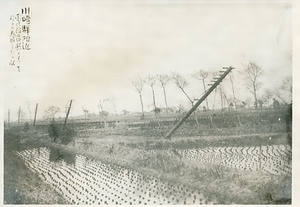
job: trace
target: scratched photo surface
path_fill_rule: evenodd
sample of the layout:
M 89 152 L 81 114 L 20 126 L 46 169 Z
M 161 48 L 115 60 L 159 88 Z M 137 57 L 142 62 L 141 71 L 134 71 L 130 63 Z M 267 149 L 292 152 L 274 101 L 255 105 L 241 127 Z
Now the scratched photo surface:
M 285 0 L 274 3 L 244 1 L 239 3 L 212 1 L 59 1 L 14 1 L 1 2 L 1 51 L 4 89 L 3 114 L 3 183 L 2 204 L 7 205 L 11 204 L 44 205 L 210 205 L 249 205 L 292 204 L 292 62 L 293 6 L 292 1 Z

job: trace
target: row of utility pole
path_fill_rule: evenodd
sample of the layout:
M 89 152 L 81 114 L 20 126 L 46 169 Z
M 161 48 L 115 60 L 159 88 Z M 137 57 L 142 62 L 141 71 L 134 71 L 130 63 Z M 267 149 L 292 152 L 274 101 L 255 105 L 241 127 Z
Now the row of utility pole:
M 70 102 L 66 116 L 64 123 L 64 127 L 67 123 L 67 122 L 70 111 L 72 105 L 72 101 L 74 100 L 70 100 Z M 38 103 L 36 103 L 35 112 L 33 123 L 33 126 L 37 125 L 36 124 L 36 120 L 38 108 Z M 17 120 L 18 125 L 18 127 L 21 121 L 21 116 L 22 110 L 21 112 L 21 107 L 19 107 L 18 114 L 18 122 Z M 8 126 L 10 123 L 10 108 L 8 111 Z
M 35 112 L 33 124 L 34 127 L 36 123 L 37 112 L 38 110 L 38 103 L 36 103 Z M 17 120 L 18 125 L 18 127 L 21 121 L 21 116 L 22 110 L 21 112 L 21 107 L 19 107 L 18 114 L 18 122 Z M 10 109 L 8 109 L 8 120 L 7 122 L 9 126 L 10 123 Z

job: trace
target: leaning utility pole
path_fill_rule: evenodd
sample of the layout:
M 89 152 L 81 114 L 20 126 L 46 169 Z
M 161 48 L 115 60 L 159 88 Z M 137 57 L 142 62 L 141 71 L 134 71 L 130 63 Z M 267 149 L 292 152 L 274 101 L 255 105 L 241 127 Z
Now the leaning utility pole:
M 38 105 L 38 103 L 36 103 L 35 114 L 34 119 L 33 126 L 35 126 L 37 113 Z
M 207 97 L 222 81 L 233 68 L 234 70 L 234 68 L 230 66 L 231 67 L 223 67 L 223 69 L 228 69 L 217 79 L 218 78 L 213 78 L 218 80 L 212 82 L 214 82 L 214 83 L 197 102 L 188 112 L 179 122 L 175 125 L 165 137 L 166 138 L 170 139 L 170 138 L 173 134 L 183 123 L 196 109 Z
M 64 124 L 65 127 L 67 123 L 67 121 L 71 107 L 72 103 L 72 100 L 70 100 L 70 103 L 67 113 Z

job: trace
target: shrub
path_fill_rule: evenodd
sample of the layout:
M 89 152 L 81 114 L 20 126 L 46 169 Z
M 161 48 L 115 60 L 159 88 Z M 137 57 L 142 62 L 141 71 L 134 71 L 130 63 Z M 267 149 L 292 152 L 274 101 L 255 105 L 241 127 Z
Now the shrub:
M 114 145 L 111 145 L 109 148 L 108 153 L 111 154 L 114 152 Z
M 28 132 L 30 128 L 29 123 L 27 121 L 24 125 L 23 130 L 26 132 Z
M 59 138 L 60 138 L 61 143 L 66 145 L 67 144 L 73 141 L 73 139 L 76 135 L 76 131 L 72 128 L 68 126 L 66 126 L 62 128 Z
M 59 128 L 58 124 L 55 123 L 55 121 L 52 121 L 48 127 L 48 134 L 50 138 L 51 138 L 53 142 L 57 142 L 59 135 Z
M 65 145 L 68 144 L 73 141 L 73 140 L 76 135 L 76 131 L 72 128 L 68 126 L 60 126 L 56 123 L 53 120 L 48 127 L 48 134 L 50 138 L 51 138 L 53 142 L 58 142 Z

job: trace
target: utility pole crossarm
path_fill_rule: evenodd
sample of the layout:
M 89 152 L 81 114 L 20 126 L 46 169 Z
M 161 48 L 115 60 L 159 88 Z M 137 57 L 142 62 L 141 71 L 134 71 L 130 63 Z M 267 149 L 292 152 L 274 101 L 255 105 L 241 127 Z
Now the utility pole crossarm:
M 213 84 L 205 93 L 197 102 L 188 112 L 179 122 L 175 125 L 165 137 L 166 138 L 170 139 L 170 138 L 174 133 L 183 123 L 196 109 L 207 97 L 222 81 L 229 73 L 234 68 L 230 66 L 231 67 L 223 67 L 223 69 L 227 69 L 221 76 L 218 80 L 216 80 Z

